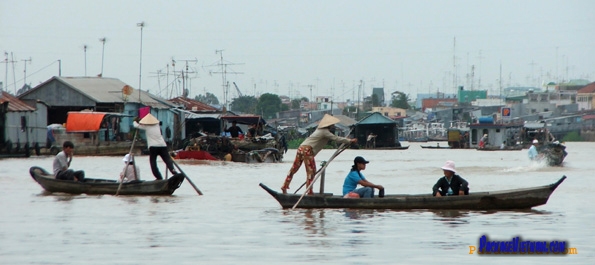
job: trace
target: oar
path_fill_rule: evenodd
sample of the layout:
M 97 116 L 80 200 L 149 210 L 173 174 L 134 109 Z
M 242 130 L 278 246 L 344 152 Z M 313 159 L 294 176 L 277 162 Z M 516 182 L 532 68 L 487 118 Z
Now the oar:
M 138 132 L 138 128 L 135 132 L 132 144 L 130 149 L 129 154 L 131 154 L 134 147 Z M 118 187 L 117 191 L 115 195 L 118 196 L 123 183 L 123 178 L 122 178 Z M 129 164 L 129 161 L 126 161 L 126 166 L 124 170 L 124 172 Z M 136 173 L 136 167 L 135 169 L 135 175 Z
M 300 202 L 306 194 L 308 190 L 310 190 L 316 181 L 320 176 L 321 174 L 326 168 L 330 163 L 335 156 L 334 156 L 318 171 L 313 180 L 306 188 L 306 192 L 305 192 L 301 195 L 299 199 L 294 205 L 292 208 L 292 210 L 296 208 L 296 207 Z M 338 150 L 336 152 L 337 155 L 347 148 L 349 146 L 346 144 L 342 144 Z
M 184 176 L 192 186 L 198 194 L 199 195 L 203 195 L 203 194 L 192 181 L 183 171 L 176 162 L 172 159 L 173 164 L 177 167 L 181 174 L 185 175 Z

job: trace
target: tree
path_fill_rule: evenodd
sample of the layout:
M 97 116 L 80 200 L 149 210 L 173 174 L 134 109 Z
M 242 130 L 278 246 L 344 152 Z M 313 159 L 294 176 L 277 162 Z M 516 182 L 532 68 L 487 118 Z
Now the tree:
M 411 109 L 411 107 L 408 102 L 410 101 L 408 95 L 404 93 L 399 91 L 396 91 L 392 93 L 391 94 L 392 97 L 390 106 L 392 107 L 406 109 Z
M 295 99 L 291 100 L 291 109 L 297 110 L 300 109 L 301 103 L 302 101 L 299 99 Z
M 266 118 L 270 118 L 274 116 L 277 112 L 281 111 L 281 108 L 282 102 L 279 96 L 275 94 L 266 93 L 264 94 L 263 94 L 259 97 L 258 102 L 256 109 L 257 113 L 262 115 L 262 116 Z
M 202 95 L 195 96 L 195 100 L 207 104 L 213 105 L 217 105 L 219 104 L 219 100 L 218 99 L 215 95 L 208 92 L 207 91 L 205 95 L 200 94 Z
M 258 100 L 253 96 L 239 96 L 241 97 L 234 98 L 230 105 L 230 110 L 245 113 L 251 113 L 256 114 L 256 107 L 258 103 Z
M 357 108 L 354 106 L 348 106 L 343 109 L 342 114 L 349 117 L 355 117 L 355 113 L 357 112 Z

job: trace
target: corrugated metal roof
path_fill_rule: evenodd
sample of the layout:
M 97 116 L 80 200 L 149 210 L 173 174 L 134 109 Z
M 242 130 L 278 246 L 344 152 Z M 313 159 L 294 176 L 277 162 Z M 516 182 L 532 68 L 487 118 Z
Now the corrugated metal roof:
M 184 105 L 185 109 L 193 112 L 215 112 L 219 110 L 215 108 L 199 101 L 198 101 L 183 97 L 178 97 L 176 98 L 170 99 L 169 101 L 179 105 Z
M 0 97 L 0 104 L 2 104 L 5 102 L 9 102 L 8 105 L 8 111 L 10 112 L 31 111 L 35 111 L 36 109 L 28 105 L 22 101 L 8 93 L 4 91 L 2 91 L 2 97 Z
M 359 121 L 358 124 L 394 124 L 397 123 L 393 120 L 377 112 L 375 112 Z
M 138 103 L 155 108 L 159 108 L 161 109 L 175 107 L 169 103 L 164 99 L 159 100 L 157 96 L 148 93 L 144 91 L 140 91 L 140 96 L 138 89 L 134 89 L 131 95 L 125 96 L 122 91 L 127 84 L 116 78 L 94 77 L 53 77 L 63 83 L 64 83 L 74 89 L 79 91 L 97 102 L 104 103 L 116 103 L 125 102 Z

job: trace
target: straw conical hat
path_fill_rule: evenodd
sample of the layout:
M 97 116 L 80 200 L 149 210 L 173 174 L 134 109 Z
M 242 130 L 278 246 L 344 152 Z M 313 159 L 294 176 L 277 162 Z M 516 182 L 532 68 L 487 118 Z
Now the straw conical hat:
M 142 124 L 146 125 L 150 125 L 159 124 L 159 120 L 153 116 L 153 115 L 149 113 L 145 117 L 141 119 L 139 123 Z
M 325 114 L 318 126 L 318 128 L 325 128 L 340 122 L 340 120 L 339 119 L 328 114 Z

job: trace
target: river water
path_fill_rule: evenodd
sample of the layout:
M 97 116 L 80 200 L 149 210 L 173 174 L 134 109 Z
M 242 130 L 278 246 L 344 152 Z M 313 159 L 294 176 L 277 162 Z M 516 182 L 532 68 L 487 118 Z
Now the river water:
M 355 156 L 362 155 L 371 162 L 363 173 L 371 182 L 383 185 L 387 194 L 406 194 L 429 193 L 432 186 L 442 174 L 441 167 L 447 159 L 454 160 L 459 174 L 470 182 L 471 192 L 531 187 L 555 183 L 563 174 L 568 177 L 552 195 L 546 205 L 523 211 L 426 211 L 357 210 L 341 209 L 285 210 L 257 184 L 262 183 L 279 190 L 295 154 L 295 150 L 289 150 L 281 164 L 249 164 L 217 161 L 213 162 L 177 162 L 205 195 L 200 197 L 186 181 L 171 197 L 142 197 L 47 194 L 29 177 L 28 169 L 32 166 L 41 166 L 51 171 L 53 157 L 38 157 L 0 160 L 0 185 L 5 189 L 0 194 L 0 264 L 314 264 L 506 264 L 593 264 L 595 257 L 595 216 L 592 203 L 595 184 L 593 158 L 595 143 L 567 143 L 568 155 L 562 168 L 529 163 L 526 151 L 494 151 L 421 149 L 418 143 L 411 143 L 409 150 L 346 150 L 329 165 L 326 175 L 325 192 L 341 193 L 343 180 Z M 577 249 L 578 255 L 469 255 L 469 245 L 478 246 L 481 235 L 501 241 L 519 236 L 524 240 L 549 241 L 560 240 Z M 74 157 L 72 168 L 85 170 L 88 178 L 116 178 L 123 166 L 122 157 Z M 152 179 L 147 156 L 137 157 L 142 179 Z M 302 166 L 291 185 L 291 193 L 305 181 L 305 171 Z M 335 150 L 323 150 L 317 157 L 318 162 L 329 158 Z

